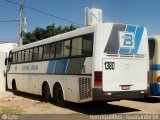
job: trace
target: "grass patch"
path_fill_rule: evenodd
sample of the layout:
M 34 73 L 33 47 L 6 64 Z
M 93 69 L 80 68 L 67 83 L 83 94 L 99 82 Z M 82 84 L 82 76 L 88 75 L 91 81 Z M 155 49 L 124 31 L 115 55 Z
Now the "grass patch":
M 7 114 L 11 115 L 18 114 L 22 113 L 22 109 L 18 107 L 14 108 L 10 107 L 2 107 L 0 111 L 1 116 L 3 114 Z

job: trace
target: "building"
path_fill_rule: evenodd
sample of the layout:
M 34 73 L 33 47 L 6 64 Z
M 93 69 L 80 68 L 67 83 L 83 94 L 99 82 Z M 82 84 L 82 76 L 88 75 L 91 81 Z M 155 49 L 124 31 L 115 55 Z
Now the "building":
M 6 75 L 5 77 L 6 73 L 6 68 L 7 66 L 5 64 L 5 60 L 9 54 L 10 50 L 14 48 L 15 47 L 17 47 L 17 43 L 5 42 L 0 42 L 0 92 L 7 90 L 6 89 Z

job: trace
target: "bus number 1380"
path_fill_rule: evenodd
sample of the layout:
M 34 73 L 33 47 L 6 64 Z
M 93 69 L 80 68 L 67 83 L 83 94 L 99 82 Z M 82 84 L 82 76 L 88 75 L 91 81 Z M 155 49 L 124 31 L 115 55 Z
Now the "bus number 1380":
M 105 70 L 114 70 L 115 68 L 115 62 L 109 62 L 105 61 L 104 63 L 105 67 Z

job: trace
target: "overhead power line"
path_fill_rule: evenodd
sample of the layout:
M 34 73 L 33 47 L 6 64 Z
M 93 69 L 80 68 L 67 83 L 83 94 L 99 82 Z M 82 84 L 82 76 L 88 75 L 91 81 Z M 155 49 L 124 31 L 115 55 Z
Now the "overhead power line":
M 32 10 L 38 12 L 49 16 L 55 18 L 68 22 L 74 24 L 82 26 L 86 26 L 85 25 L 75 22 L 71 20 L 70 20 L 60 17 L 57 16 L 43 11 L 41 10 L 36 9 L 27 5 L 24 5 L 26 6 L 22 6 L 24 7 Z M 19 6 L 19 3 L 13 2 L 9 0 L 3 0 L 5 1 Z M 25 4 L 25 1 L 24 2 Z
M 6 41 L 11 41 L 19 39 L 17 38 L 0 38 L 0 42 L 8 40 Z
M 17 22 L 19 20 L 0 20 L 1 23 L 5 23 L 6 21 L 6 23 L 11 22 Z
M 4 0 L 4 1 L 17 5 L 18 5 L 20 4 L 9 0 Z
M 27 8 L 38 12 L 52 17 L 65 21 L 75 24 L 82 26 L 85 26 L 81 24 L 73 21 L 62 18 L 51 14 L 37 9 L 31 7 L 27 5 L 25 7 Z

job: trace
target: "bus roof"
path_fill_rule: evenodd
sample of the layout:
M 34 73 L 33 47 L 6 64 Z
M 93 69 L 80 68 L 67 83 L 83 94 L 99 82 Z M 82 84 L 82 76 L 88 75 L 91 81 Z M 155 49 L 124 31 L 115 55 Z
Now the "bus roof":
M 14 52 L 22 50 L 29 48 L 31 48 L 42 45 L 54 42 L 61 40 L 65 40 L 65 39 L 74 37 L 90 33 L 94 32 L 96 27 L 99 25 L 108 24 L 120 24 L 125 25 L 122 23 L 112 23 L 106 22 L 108 23 L 102 23 L 96 24 L 98 25 L 84 27 L 79 29 L 68 32 L 54 36 L 41 40 L 35 42 L 20 46 L 12 50 Z M 138 26 L 137 24 L 136 26 Z
M 29 48 L 35 47 L 37 46 L 46 44 L 54 42 L 61 40 L 64 40 L 68 38 L 79 36 L 84 34 L 88 34 L 89 33 L 94 32 L 94 30 L 95 26 L 88 26 L 90 27 L 86 27 L 75 30 L 61 34 L 54 36 L 41 40 L 35 42 L 20 46 L 12 50 L 13 52 L 26 49 Z

